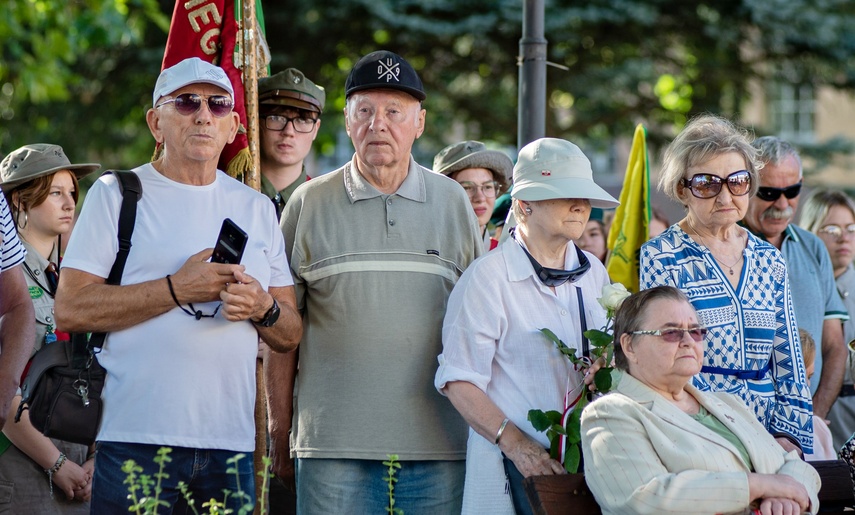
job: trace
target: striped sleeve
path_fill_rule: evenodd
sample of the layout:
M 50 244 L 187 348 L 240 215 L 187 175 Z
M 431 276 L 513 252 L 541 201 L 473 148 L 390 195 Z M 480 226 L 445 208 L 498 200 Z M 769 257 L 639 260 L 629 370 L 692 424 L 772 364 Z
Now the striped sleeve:
M 0 272 L 4 271 L 20 263 L 25 259 L 26 251 L 18 237 L 12 218 L 11 214 L 4 196 L 0 194 L 0 230 L 2 230 L 2 252 L 0 255 Z

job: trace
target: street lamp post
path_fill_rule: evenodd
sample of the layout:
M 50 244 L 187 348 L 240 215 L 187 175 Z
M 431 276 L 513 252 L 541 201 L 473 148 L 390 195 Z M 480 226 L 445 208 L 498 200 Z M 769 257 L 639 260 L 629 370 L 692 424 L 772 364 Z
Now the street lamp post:
M 518 145 L 520 149 L 528 143 L 545 136 L 547 41 L 544 36 L 544 0 L 524 0 L 522 36 L 520 44 L 518 107 Z

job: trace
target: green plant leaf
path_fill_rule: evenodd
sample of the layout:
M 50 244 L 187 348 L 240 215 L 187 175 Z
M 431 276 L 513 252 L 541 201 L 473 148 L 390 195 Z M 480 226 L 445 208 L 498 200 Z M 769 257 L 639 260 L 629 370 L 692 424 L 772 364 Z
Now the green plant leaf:
M 613 343 L 613 337 L 612 335 L 601 330 L 595 329 L 592 329 L 585 331 L 584 335 L 588 338 L 592 346 L 602 348 L 607 346 Z
M 547 412 L 543 412 L 542 410 L 533 409 L 528 412 L 527 419 L 531 422 L 536 431 L 542 432 L 547 430 L 554 424 L 560 424 L 561 418 L 561 413 L 557 411 L 551 410 Z
M 612 386 L 612 378 L 611 374 L 614 367 L 603 367 L 597 371 L 594 377 L 594 382 L 598 390 L 603 393 L 610 391 Z
M 565 456 L 564 466 L 568 473 L 577 473 L 579 467 L 581 454 L 578 443 L 577 444 L 569 445 L 566 451 Z

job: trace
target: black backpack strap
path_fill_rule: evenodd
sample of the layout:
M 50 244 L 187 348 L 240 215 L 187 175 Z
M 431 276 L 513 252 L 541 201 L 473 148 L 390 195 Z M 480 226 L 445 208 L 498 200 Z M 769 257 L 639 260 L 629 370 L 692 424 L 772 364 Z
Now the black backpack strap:
M 131 246 L 131 238 L 134 230 L 137 208 L 137 202 L 142 198 L 142 186 L 137 174 L 131 171 L 117 170 L 108 170 L 103 174 L 112 174 L 116 176 L 123 197 L 119 215 L 118 228 L 118 234 L 119 250 L 105 284 L 116 285 L 121 284 L 121 279 Z M 101 348 L 106 337 L 106 333 L 93 333 L 89 340 L 89 347 Z

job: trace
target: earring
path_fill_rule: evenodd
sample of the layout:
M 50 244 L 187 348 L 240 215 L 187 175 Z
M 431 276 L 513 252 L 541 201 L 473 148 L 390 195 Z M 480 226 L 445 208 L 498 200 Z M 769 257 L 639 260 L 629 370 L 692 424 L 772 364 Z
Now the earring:
M 24 210 L 19 210 L 16 217 L 16 224 L 18 228 L 19 231 L 24 229 L 27 227 L 28 221 L 28 212 Z M 23 224 L 22 222 L 21 224 L 20 216 L 22 212 L 24 216 Z
M 527 215 L 531 215 L 532 213 L 532 209 L 529 207 L 528 206 L 525 210 L 525 212 Z

